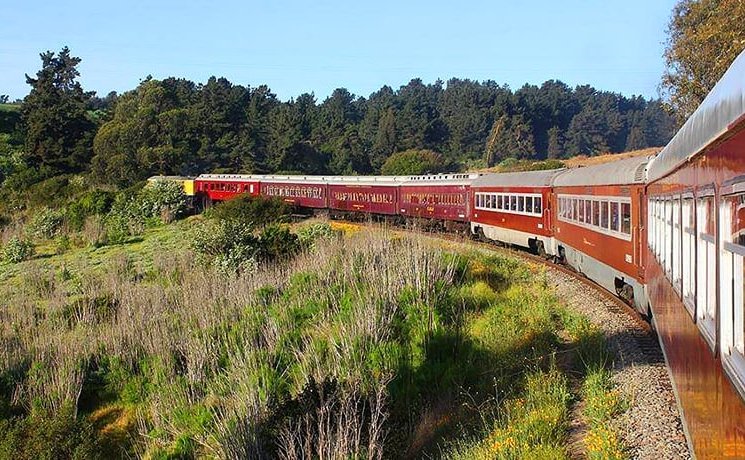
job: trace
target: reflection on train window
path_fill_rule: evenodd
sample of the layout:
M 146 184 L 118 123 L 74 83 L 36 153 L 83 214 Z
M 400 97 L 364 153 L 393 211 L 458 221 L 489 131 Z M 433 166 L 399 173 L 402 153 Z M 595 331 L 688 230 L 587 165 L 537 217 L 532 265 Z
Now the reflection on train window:
M 611 208 L 610 209 L 611 223 L 610 230 L 617 231 L 621 230 L 620 229 L 619 204 L 617 202 L 611 202 L 610 204 Z
M 600 201 L 601 212 L 600 227 L 603 228 L 608 228 L 608 224 L 609 220 L 608 215 L 608 202 L 604 201 Z
M 724 368 L 739 374 L 739 381 L 745 376 L 745 262 L 745 194 L 740 193 L 735 195 L 725 196 L 721 202 L 720 222 L 721 226 L 720 234 L 722 249 L 720 253 L 720 312 L 722 316 L 720 334 L 722 357 L 730 366 Z
M 745 353 L 745 323 L 744 318 L 745 308 L 744 290 L 745 278 L 744 274 L 745 266 L 743 262 L 745 258 L 745 193 L 725 197 L 722 201 L 721 217 L 722 231 L 722 248 L 720 265 L 721 291 L 722 337 L 723 352 L 729 355 L 736 353 L 742 358 Z
M 621 203 L 621 233 L 631 234 L 631 207 L 630 203 Z
M 682 231 L 680 223 L 681 207 L 681 199 L 677 197 L 671 201 L 672 205 L 672 243 L 671 272 L 673 285 L 676 291 L 681 292 L 681 271 L 682 265 L 681 260 L 682 250 L 681 252 Z
M 595 201 L 592 201 L 592 225 L 596 226 L 600 225 L 599 224 L 600 211 L 599 202 Z
M 697 209 L 697 254 L 698 260 L 696 266 L 697 270 L 696 309 L 697 321 L 713 348 L 715 339 L 716 327 L 716 211 L 714 195 L 698 198 Z
M 695 208 L 693 198 L 683 198 L 682 205 L 682 235 L 683 239 L 682 244 L 683 248 L 682 259 L 683 268 L 682 279 L 683 289 L 682 296 L 684 304 L 691 314 L 693 314 L 695 306 L 696 242 L 695 244 Z

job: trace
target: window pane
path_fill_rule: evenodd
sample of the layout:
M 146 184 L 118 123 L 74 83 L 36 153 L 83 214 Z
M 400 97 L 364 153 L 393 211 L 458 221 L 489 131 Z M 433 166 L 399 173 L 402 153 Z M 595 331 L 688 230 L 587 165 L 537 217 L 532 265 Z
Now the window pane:
M 538 214 L 542 214 L 542 197 L 536 197 L 534 203 L 534 212 Z
M 600 220 L 600 227 L 607 229 L 609 221 L 608 216 L 608 202 L 606 201 L 601 201 L 600 204 L 601 209 Z
M 621 232 L 627 234 L 631 235 L 631 207 L 630 203 L 621 203 Z
M 510 198 L 510 209 L 514 211 L 518 210 L 517 209 L 517 196 L 515 195 L 511 195 Z
M 497 209 L 503 209 L 503 199 L 502 195 L 498 195 L 497 198 Z
M 525 197 L 523 196 L 519 196 L 518 199 L 518 209 L 516 209 L 520 212 L 524 212 L 525 208 Z
M 585 200 L 578 200 L 577 204 L 578 210 L 577 218 L 578 222 L 583 223 L 585 222 L 584 201 Z
M 611 225 L 610 229 L 614 231 L 619 231 L 620 229 L 619 202 L 611 202 L 610 206 L 611 206 L 610 214 L 611 218 Z
M 592 201 L 592 225 L 597 226 L 599 225 L 600 215 L 600 203 L 597 201 Z
M 533 197 L 526 197 L 525 200 L 525 211 L 528 212 L 532 212 L 533 210 Z

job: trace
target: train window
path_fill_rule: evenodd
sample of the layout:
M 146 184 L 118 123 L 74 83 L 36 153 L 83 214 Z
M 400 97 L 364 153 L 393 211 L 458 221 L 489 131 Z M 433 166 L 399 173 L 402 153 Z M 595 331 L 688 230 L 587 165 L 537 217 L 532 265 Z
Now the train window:
M 591 212 L 592 214 L 592 218 L 591 222 L 593 226 L 597 226 L 599 225 L 600 213 L 600 203 L 597 201 L 592 200 L 592 208 Z
M 657 203 L 657 221 L 656 230 L 657 234 L 656 241 L 656 253 L 658 261 L 662 263 L 664 247 L 664 202 L 658 198 Z
M 672 205 L 672 254 L 671 259 L 672 265 L 671 269 L 672 281 L 675 290 L 681 293 L 682 289 L 681 270 L 682 266 L 681 259 L 682 252 L 681 248 L 682 234 L 680 221 L 681 209 L 681 199 L 677 197 L 671 201 Z
M 714 196 L 703 196 L 698 199 L 697 204 L 697 257 L 696 308 L 697 322 L 713 349 L 715 343 L 716 323 L 716 229 L 716 209 Z
M 503 195 L 498 195 L 497 198 L 497 209 L 503 209 Z
M 619 231 L 620 225 L 619 208 L 619 204 L 616 202 L 610 202 L 610 230 L 615 231 Z
M 533 197 L 529 197 L 531 196 L 525 198 L 525 207 L 526 211 L 532 213 L 533 211 Z
M 664 223 L 663 221 L 664 229 L 664 250 L 662 260 L 668 280 L 672 280 L 672 275 L 671 271 L 672 267 L 671 259 L 672 253 L 672 202 L 669 198 L 664 201 Z
M 621 232 L 630 236 L 631 232 L 631 203 L 621 203 Z
M 585 222 L 585 217 L 584 200 L 580 199 L 578 200 L 577 201 L 577 217 L 576 217 L 578 222 L 583 223 Z
M 683 289 L 682 296 L 684 304 L 691 314 L 694 315 L 695 297 L 696 250 L 695 237 L 695 209 L 692 197 L 683 198 L 682 205 L 682 260 L 683 266 L 682 275 Z
M 517 196 L 515 195 L 510 195 L 510 210 L 515 211 L 517 210 Z
M 608 228 L 608 221 L 609 223 L 608 214 L 608 202 L 606 201 L 600 201 L 600 227 L 603 228 Z
M 493 195 L 492 196 L 491 208 L 493 209 L 498 209 L 497 199 L 499 195 L 495 195 L 497 194 Z
M 525 197 L 523 196 L 518 196 L 518 209 L 517 207 L 518 212 L 524 212 L 525 210 Z
M 542 215 L 542 197 L 538 196 L 540 197 L 535 197 L 534 203 L 533 212 L 537 214 Z
M 721 232 L 722 244 L 720 273 L 721 281 L 721 339 L 722 343 L 721 352 L 724 359 L 734 365 L 734 369 L 738 374 L 745 375 L 745 300 L 744 296 L 745 288 L 745 194 L 740 193 L 724 197 L 721 203 Z

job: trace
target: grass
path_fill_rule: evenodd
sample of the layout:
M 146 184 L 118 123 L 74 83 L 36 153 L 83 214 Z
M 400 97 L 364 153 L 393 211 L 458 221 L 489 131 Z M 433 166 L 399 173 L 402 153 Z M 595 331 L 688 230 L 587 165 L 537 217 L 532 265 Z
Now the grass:
M 122 245 L 72 249 L 59 255 L 53 244 L 39 245 L 35 259 L 13 265 L 0 265 L 0 421 L 13 428 L 37 418 L 71 417 L 63 408 L 72 407 L 74 424 L 60 424 L 70 430 L 93 430 L 89 436 L 102 456 L 193 457 L 393 457 L 490 452 L 498 442 L 502 458 L 516 458 L 528 452 L 539 452 L 542 458 L 563 458 L 567 412 L 573 397 L 553 356 L 561 346 L 560 332 L 572 328 L 580 338 L 588 325 L 569 318 L 548 287 L 540 269 L 503 256 L 434 245 L 425 239 L 350 226 L 344 238 L 327 238 L 287 263 L 264 265 L 258 272 L 222 275 L 198 265 L 188 247 L 192 219 L 152 229 Z M 11 439 L 0 434 L 0 454 L 6 445 L 24 453 L 40 439 L 31 433 Z

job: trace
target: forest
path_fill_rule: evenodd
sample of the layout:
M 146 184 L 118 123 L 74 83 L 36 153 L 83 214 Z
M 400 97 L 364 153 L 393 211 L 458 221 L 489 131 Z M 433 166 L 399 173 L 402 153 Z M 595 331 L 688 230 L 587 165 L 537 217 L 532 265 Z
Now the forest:
M 133 90 L 100 98 L 82 88 L 77 68 L 81 60 L 66 47 L 59 52 L 41 53 L 42 66 L 35 77 L 26 77 L 31 90 L 20 105 L 4 105 L 0 115 L 0 168 L 1 177 L 17 176 L 22 184 L 65 173 L 89 172 L 101 183 L 125 187 L 154 174 L 192 175 L 206 172 L 342 174 L 377 174 L 393 153 L 424 149 L 439 160 L 421 172 L 471 169 L 492 166 L 507 158 L 539 160 L 622 151 L 665 145 L 675 131 L 675 120 L 664 110 L 662 101 L 598 90 L 588 85 L 573 87 L 554 79 L 537 86 L 527 84 L 515 91 L 494 81 L 456 79 L 426 83 L 416 78 L 398 89 L 385 86 L 365 98 L 340 87 L 321 102 L 311 92 L 283 102 L 266 85 L 245 86 L 212 76 L 205 84 L 174 77 L 158 80 L 147 77 Z

